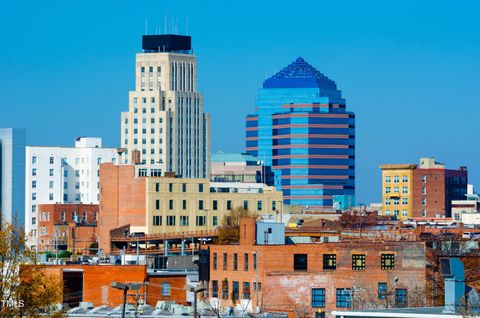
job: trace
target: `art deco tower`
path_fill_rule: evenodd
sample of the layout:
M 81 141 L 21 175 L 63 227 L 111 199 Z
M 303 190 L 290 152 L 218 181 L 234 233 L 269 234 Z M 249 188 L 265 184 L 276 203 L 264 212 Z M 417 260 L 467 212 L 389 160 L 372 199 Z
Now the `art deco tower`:
M 191 48 L 191 37 L 176 35 L 145 35 L 142 40 L 143 53 L 138 53 L 136 57 L 136 85 L 135 90 L 129 93 L 129 112 L 123 112 L 121 118 L 121 141 L 122 147 L 127 149 L 122 158 L 123 163 L 138 163 L 158 166 L 162 173 L 167 172 L 173 172 L 180 177 L 197 178 L 208 177 L 210 168 L 210 152 L 209 115 L 203 112 L 203 95 L 197 91 L 196 75 L 197 71 L 197 59 Z

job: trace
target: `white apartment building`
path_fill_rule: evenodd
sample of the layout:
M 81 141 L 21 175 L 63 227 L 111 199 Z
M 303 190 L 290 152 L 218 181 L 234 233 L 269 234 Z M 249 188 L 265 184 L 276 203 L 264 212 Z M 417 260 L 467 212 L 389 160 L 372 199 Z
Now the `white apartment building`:
M 119 161 L 118 148 L 102 148 L 101 138 L 92 138 L 78 137 L 75 142 L 75 147 L 52 147 L 26 146 L 26 162 L 25 209 L 26 213 L 25 224 L 26 233 L 30 233 L 33 237 L 37 237 L 38 204 L 72 203 L 99 204 L 99 164 L 106 162 L 111 162 L 115 163 Z
M 210 174 L 210 154 L 209 115 L 203 112 L 203 94 L 197 91 L 197 59 L 191 49 L 191 40 L 190 36 L 170 35 L 147 35 L 142 38 L 143 53 L 136 54 L 136 81 L 135 90 L 129 92 L 129 111 L 121 113 L 121 144 L 126 150 L 122 158 L 122 163 L 138 163 L 158 167 L 163 172 L 173 172 L 180 177 L 189 178 L 207 178 Z

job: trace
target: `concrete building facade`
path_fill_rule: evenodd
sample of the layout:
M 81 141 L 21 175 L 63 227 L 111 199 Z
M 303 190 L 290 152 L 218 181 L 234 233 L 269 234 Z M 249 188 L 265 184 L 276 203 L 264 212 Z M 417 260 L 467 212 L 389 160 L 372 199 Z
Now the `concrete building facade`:
M 355 196 L 355 114 L 346 110 L 346 102 L 336 84 L 302 59 L 298 59 L 270 78 L 264 81 L 263 86 L 259 91 L 255 113 L 246 117 L 246 152 L 265 162 L 265 165 L 272 168 L 275 186 L 284 193 L 285 204 L 324 208 L 333 208 L 333 195 Z
M 0 128 L 0 204 L 1 222 L 13 224 L 19 228 L 23 228 L 25 221 L 25 153 L 26 134 L 24 129 L 12 128 Z
M 40 204 L 38 207 L 38 232 L 39 236 L 38 243 L 38 252 L 50 251 L 54 252 L 64 250 L 68 250 L 74 253 L 79 252 L 83 254 L 97 253 L 96 247 L 91 247 L 93 243 L 98 243 L 97 222 L 99 208 L 98 204 Z
M 100 185 L 101 189 L 100 204 L 100 244 L 102 249 L 108 253 L 110 249 L 109 241 L 110 230 L 126 225 L 130 225 L 130 232 L 141 232 L 147 235 L 154 234 L 213 230 L 217 228 L 225 214 L 237 207 L 242 207 L 258 214 L 281 214 L 283 210 L 283 197 L 281 192 L 272 187 L 257 183 L 224 183 L 212 182 L 207 179 L 195 179 L 151 176 L 152 172 L 143 166 L 125 165 L 114 165 L 110 163 L 100 165 Z
M 138 53 L 136 57 L 135 75 L 136 80 L 135 89 L 129 93 L 129 110 L 121 113 L 121 146 L 126 149 L 122 159 L 124 163 L 140 163 L 159 167 L 162 172 L 173 172 L 180 176 L 188 178 L 204 178 L 209 176 L 210 164 L 210 154 L 209 115 L 203 112 L 203 96 L 197 89 L 197 59 L 191 48 L 191 40 L 190 36 L 168 35 L 145 35 L 142 42 L 143 53 Z
M 224 153 L 221 152 L 212 154 L 211 159 L 211 180 L 217 182 L 239 182 L 262 183 L 266 183 L 265 175 L 266 171 L 261 161 L 257 158 L 247 154 L 239 153 Z
M 436 162 L 434 158 L 421 158 L 419 165 L 411 164 L 387 164 L 381 166 L 382 174 L 382 215 L 394 215 L 403 220 L 414 217 L 426 217 L 430 218 L 451 217 L 451 204 L 452 200 L 456 200 L 463 199 L 467 192 L 468 174 L 466 167 L 461 167 L 457 170 L 446 169 L 444 165 Z
M 75 142 L 75 147 L 50 147 L 28 146 L 26 150 L 26 176 L 25 193 L 26 197 L 24 203 L 26 212 L 25 228 L 34 238 L 38 238 L 38 223 L 39 215 L 38 204 L 65 204 L 69 203 L 80 204 L 99 204 L 99 167 L 102 162 L 118 162 L 119 158 L 118 149 L 114 148 L 102 148 L 101 138 L 94 138 L 78 137 Z M 36 239 L 31 244 L 36 245 Z
M 265 310 L 287 312 L 293 317 L 297 306 L 304 306 L 306 312 L 326 313 L 328 318 L 330 310 L 342 308 L 351 308 L 367 302 L 382 300 L 387 293 L 401 296 L 421 290 L 424 298 L 426 279 L 425 245 L 419 242 L 344 242 L 332 243 L 280 244 L 276 241 L 270 241 L 265 245 L 255 240 L 255 219 L 242 219 L 239 244 L 223 245 L 212 245 L 208 247 L 210 255 L 210 271 L 209 294 L 213 302 L 222 306 L 229 306 L 233 305 L 254 310 L 258 307 Z

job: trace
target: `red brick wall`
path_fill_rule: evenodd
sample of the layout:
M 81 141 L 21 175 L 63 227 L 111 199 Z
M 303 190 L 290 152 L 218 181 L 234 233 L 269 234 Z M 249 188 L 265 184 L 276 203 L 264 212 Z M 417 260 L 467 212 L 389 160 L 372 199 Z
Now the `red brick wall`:
M 426 217 L 434 217 L 438 214 L 445 216 L 445 169 L 415 169 L 413 172 L 413 206 L 412 204 L 413 212 L 413 217 L 422 217 L 422 210 L 426 208 Z M 422 206 L 422 198 L 426 198 L 426 205 Z M 426 187 L 426 194 L 422 195 L 422 188 Z M 426 176 L 426 182 L 422 183 L 422 176 Z
M 87 249 L 93 243 L 97 241 L 97 231 L 96 222 L 94 219 L 94 213 L 97 213 L 98 219 L 99 206 L 95 204 L 41 204 L 38 209 L 39 213 L 38 224 L 39 229 L 45 225 L 46 229 L 46 235 L 41 235 L 41 231 L 39 230 L 39 251 L 55 251 L 54 238 L 56 224 L 59 231 L 58 236 L 58 242 L 67 242 L 67 249 L 73 252 L 79 251 L 85 254 L 89 254 Z M 42 212 L 50 213 L 50 220 L 42 220 Z M 81 222 L 77 224 L 72 217 L 76 212 Z M 87 218 L 85 223 L 83 223 L 83 212 L 87 212 Z M 62 220 L 62 212 L 65 212 L 65 221 Z M 64 228 L 59 228 L 58 225 L 64 225 Z
M 124 225 L 141 226 L 145 226 L 146 204 L 146 191 L 145 178 L 135 178 L 135 167 L 132 165 L 114 165 L 111 163 L 105 163 L 100 165 L 100 222 L 99 226 L 100 242 L 100 246 L 106 254 L 110 253 L 110 230 Z
M 43 267 L 46 271 L 60 278 L 62 277 L 62 271 L 71 269 L 82 270 L 84 274 L 84 286 L 83 301 L 88 302 L 92 302 L 94 306 L 108 305 L 114 307 L 123 303 L 123 291 L 112 288 L 111 283 L 115 281 L 126 283 L 143 283 L 146 277 L 146 267 L 134 265 L 121 266 L 107 265 L 53 265 Z M 130 296 L 127 301 L 132 301 Z M 139 291 L 143 294 L 143 289 Z
M 187 283 L 185 275 L 170 275 L 168 276 L 149 276 L 149 283 L 147 297 L 147 303 L 152 306 L 156 305 L 157 301 L 173 301 L 178 304 L 187 304 L 186 293 L 186 285 Z M 170 296 L 162 296 L 162 283 L 170 283 Z

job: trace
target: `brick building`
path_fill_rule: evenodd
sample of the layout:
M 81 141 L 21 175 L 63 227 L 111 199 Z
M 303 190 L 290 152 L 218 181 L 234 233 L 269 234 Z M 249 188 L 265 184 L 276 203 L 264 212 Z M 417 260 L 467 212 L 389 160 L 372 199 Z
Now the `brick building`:
M 147 235 L 181 233 L 196 231 L 210 231 L 216 229 L 226 212 L 239 206 L 259 214 L 281 214 L 283 209 L 283 194 L 272 187 L 259 183 L 228 183 L 212 182 L 207 179 L 193 179 L 169 177 L 162 177 L 153 169 L 149 169 L 144 166 L 126 165 L 114 165 L 110 163 L 100 165 L 100 247 L 108 254 L 111 248 L 110 243 L 110 230 L 129 225 L 129 233 L 139 232 Z
M 279 223 L 255 223 L 255 219 L 242 219 L 240 227 L 240 243 L 231 245 L 209 245 L 210 269 L 209 294 L 212 302 L 221 306 L 235 305 L 252 309 L 259 307 L 271 311 L 295 312 L 298 306 L 302 306 L 321 315 L 335 309 L 357 307 L 371 301 L 379 301 L 390 297 L 399 306 L 410 305 L 412 295 L 421 295 L 419 300 L 424 302 L 426 278 L 425 245 L 419 242 L 354 242 L 294 244 L 288 245 L 278 239 L 274 239 L 277 229 L 274 225 Z
M 407 219 L 413 217 L 451 217 L 451 204 L 452 200 L 463 200 L 467 191 L 468 173 L 466 167 L 460 167 L 458 170 L 446 169 L 444 164 L 436 162 L 434 158 L 421 158 L 419 165 L 411 164 L 387 164 L 381 166 L 382 174 L 382 198 L 383 204 L 382 215 L 395 215 L 400 219 Z
M 96 251 L 91 249 L 92 244 L 98 243 L 97 221 L 99 206 L 98 204 L 40 204 L 38 207 L 38 215 L 39 243 L 38 247 L 40 252 L 49 251 L 68 250 L 74 253 L 79 252 L 83 254 L 87 254 L 91 251 Z

